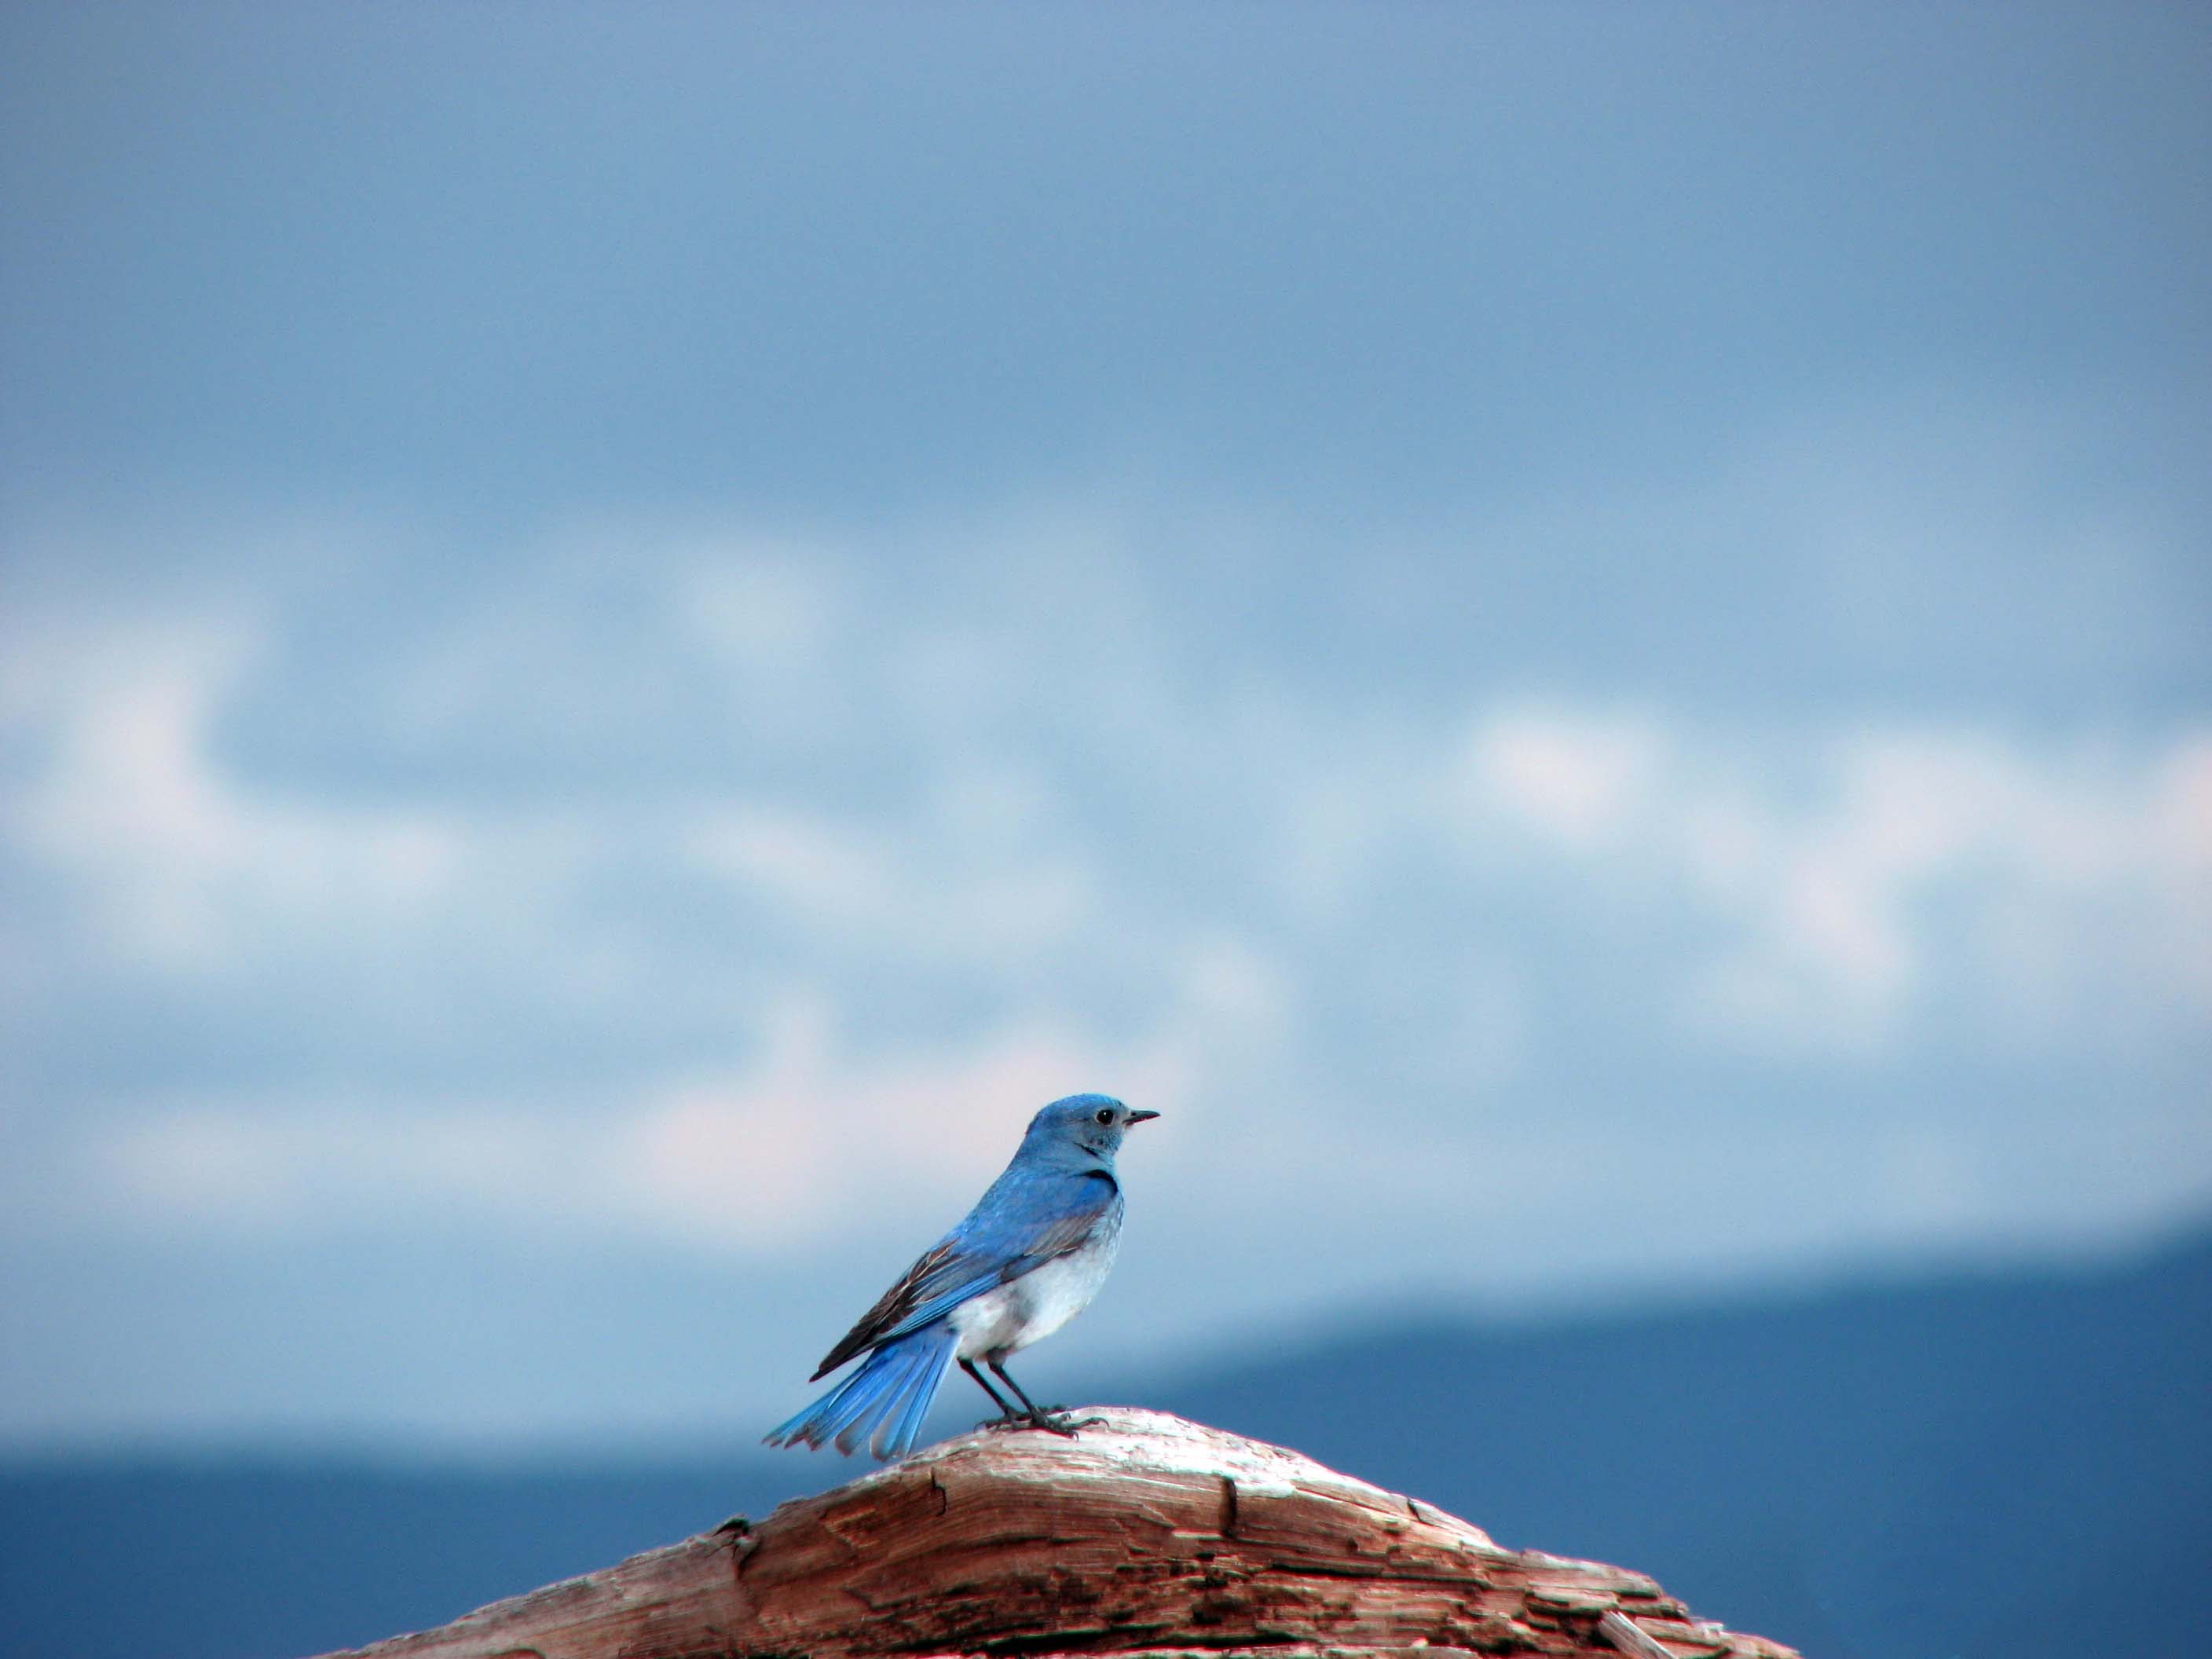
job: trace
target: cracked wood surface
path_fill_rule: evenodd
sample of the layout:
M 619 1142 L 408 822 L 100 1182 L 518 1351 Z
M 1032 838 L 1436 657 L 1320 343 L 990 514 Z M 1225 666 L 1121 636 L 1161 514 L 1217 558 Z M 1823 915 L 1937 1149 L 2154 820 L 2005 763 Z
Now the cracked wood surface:
M 1034 1432 L 961 1435 L 825 1493 L 784 1504 L 757 1527 L 740 1522 L 469 1614 L 449 1626 L 357 1650 L 357 1659 L 876 1659 L 876 1656 L 1218 1654 L 1224 1648 L 1302 1659 L 1394 1655 L 1443 1659 L 1462 1653 L 1725 1659 L 1795 1659 L 1790 1650 L 1699 1621 L 1644 1575 L 1611 1566 L 1501 1548 L 1470 1523 L 1275 1448 L 1146 1411 L 1089 1407 L 1103 1422 L 1071 1440 Z

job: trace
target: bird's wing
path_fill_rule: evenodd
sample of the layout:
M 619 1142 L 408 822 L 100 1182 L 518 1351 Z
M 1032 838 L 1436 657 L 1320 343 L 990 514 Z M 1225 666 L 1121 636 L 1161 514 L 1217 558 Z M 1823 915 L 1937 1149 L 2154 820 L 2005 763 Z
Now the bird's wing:
M 1048 1182 L 998 1183 L 957 1230 L 916 1261 L 824 1358 L 811 1380 L 817 1380 L 863 1351 L 918 1330 L 975 1296 L 1032 1271 L 1045 1261 L 1081 1247 L 1121 1199 L 1117 1186 L 1102 1172 L 1097 1176 L 1060 1176 Z

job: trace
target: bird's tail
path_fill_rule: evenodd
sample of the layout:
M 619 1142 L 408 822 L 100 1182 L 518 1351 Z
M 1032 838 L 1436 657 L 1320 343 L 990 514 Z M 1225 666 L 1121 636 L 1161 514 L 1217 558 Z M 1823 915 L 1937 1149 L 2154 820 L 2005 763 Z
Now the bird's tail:
M 848 1455 L 867 1437 L 872 1454 L 880 1461 L 898 1457 L 911 1449 L 934 1396 L 951 1362 L 958 1335 L 941 1322 L 876 1349 L 851 1376 L 763 1437 L 765 1444 L 818 1448 L 831 1443 Z

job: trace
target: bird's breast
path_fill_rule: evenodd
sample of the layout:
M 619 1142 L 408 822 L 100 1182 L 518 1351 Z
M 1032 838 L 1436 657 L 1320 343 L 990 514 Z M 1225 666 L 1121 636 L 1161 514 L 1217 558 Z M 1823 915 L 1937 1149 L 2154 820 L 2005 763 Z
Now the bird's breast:
M 1102 1225 L 1083 1246 L 1051 1259 L 1028 1273 L 975 1297 L 952 1311 L 948 1321 L 961 1337 L 956 1352 L 961 1359 L 1005 1355 L 1021 1349 L 1060 1328 L 1091 1302 L 1111 1269 L 1118 1249 L 1118 1226 Z

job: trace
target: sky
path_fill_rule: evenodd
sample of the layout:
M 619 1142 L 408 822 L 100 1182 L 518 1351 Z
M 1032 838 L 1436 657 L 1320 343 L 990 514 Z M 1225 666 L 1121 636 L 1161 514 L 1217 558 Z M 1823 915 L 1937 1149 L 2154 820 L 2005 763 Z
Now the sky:
M 0 1447 L 324 1443 L 472 1449 L 753 1434 L 796 1406 L 818 1355 L 998 1170 L 1036 1105 L 1094 1088 L 1164 1113 L 1123 1154 L 1131 1218 L 1114 1282 L 1027 1370 L 1060 1389 L 1419 1309 L 1522 1317 L 1984 1262 L 2093 1259 L 2203 1224 L 2212 1200 L 2212 13 L 2188 7 L 23 6 L 0 22 Z

